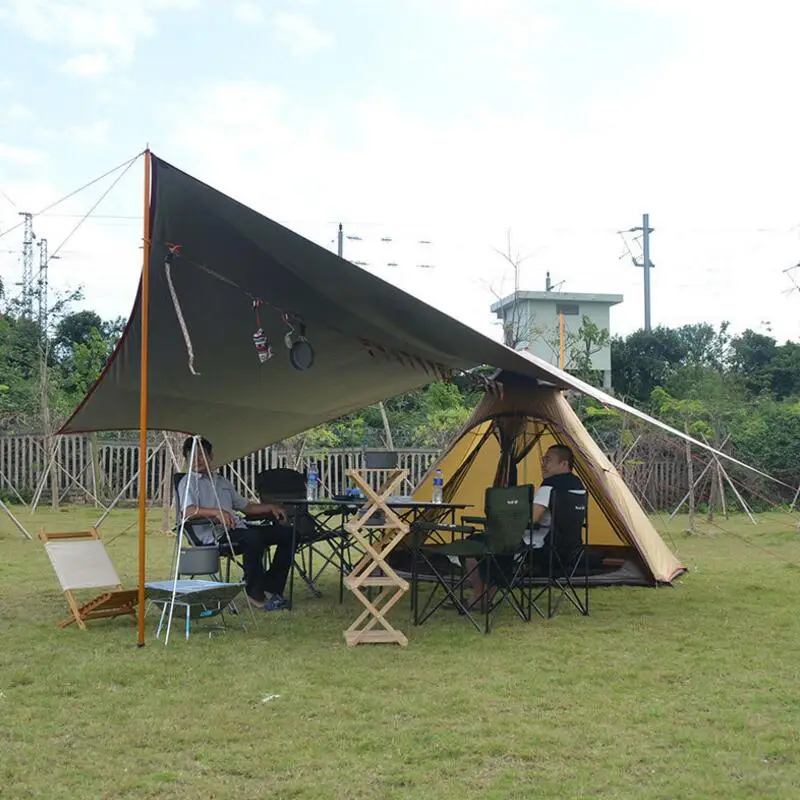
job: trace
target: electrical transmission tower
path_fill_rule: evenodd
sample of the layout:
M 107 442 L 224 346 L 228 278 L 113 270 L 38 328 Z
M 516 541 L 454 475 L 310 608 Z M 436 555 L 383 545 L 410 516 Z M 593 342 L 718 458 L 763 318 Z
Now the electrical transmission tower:
M 33 243 L 36 237 L 33 231 L 33 214 L 29 212 L 19 212 L 24 219 L 23 248 L 22 258 L 23 264 L 23 269 L 21 285 L 22 291 L 22 315 L 29 318 L 33 316 Z
M 48 250 L 48 242 L 46 238 L 41 238 L 38 243 L 40 252 L 38 280 L 37 279 L 36 293 L 38 304 L 37 312 L 39 329 L 43 336 L 47 336 L 48 316 L 48 265 L 49 261 Z M 33 286 L 31 290 L 33 294 Z

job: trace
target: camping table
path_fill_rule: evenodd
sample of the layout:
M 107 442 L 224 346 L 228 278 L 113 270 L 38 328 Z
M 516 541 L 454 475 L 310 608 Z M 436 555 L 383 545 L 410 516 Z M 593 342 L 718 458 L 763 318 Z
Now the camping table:
M 318 521 L 324 525 L 333 518 L 338 516 L 341 520 L 340 528 L 345 529 L 346 520 L 352 517 L 369 502 L 366 498 L 355 496 L 313 500 L 301 499 L 280 500 L 281 504 L 305 508 Z M 458 503 L 422 501 L 396 496 L 390 496 L 385 504 L 396 513 L 402 521 L 411 526 L 428 510 L 438 510 L 443 520 L 449 518 L 454 524 L 456 512 L 472 508 L 472 504 Z M 289 597 L 293 599 L 294 563 L 289 578 Z M 297 531 L 293 529 L 293 537 L 297 537 Z M 371 528 L 367 523 L 366 528 Z
M 229 583 L 205 580 L 183 579 L 177 581 L 169 580 L 145 582 L 146 599 L 162 607 L 156 638 L 160 636 L 165 614 L 172 601 L 174 589 L 174 605 L 186 608 L 185 639 L 189 638 L 192 608 L 200 608 L 197 617 L 208 618 L 223 614 L 223 609 L 244 589 L 245 583 Z
M 468 504 L 442 504 L 400 498 L 393 494 L 407 474 L 406 470 L 390 470 L 379 490 L 373 489 L 359 470 L 348 470 L 347 474 L 359 487 L 364 496 L 344 499 L 322 500 L 290 500 L 287 504 L 306 507 L 310 512 L 316 507 L 318 516 L 324 513 L 329 519 L 337 513 L 341 514 L 344 523 L 342 528 L 355 539 L 362 549 L 363 555 L 346 579 L 347 585 L 365 609 L 344 633 L 348 646 L 364 643 L 395 642 L 406 646 L 408 638 L 388 622 L 386 615 L 408 589 L 408 582 L 397 574 L 385 560 L 407 534 L 411 523 L 425 510 L 436 509 L 441 516 L 450 515 L 454 518 L 456 510 L 468 508 Z M 374 542 L 373 534 L 380 531 L 378 544 Z M 345 518 L 357 512 L 355 519 L 344 522 Z M 379 589 L 378 595 L 373 599 L 372 588 Z M 377 514 L 382 522 L 373 519 Z

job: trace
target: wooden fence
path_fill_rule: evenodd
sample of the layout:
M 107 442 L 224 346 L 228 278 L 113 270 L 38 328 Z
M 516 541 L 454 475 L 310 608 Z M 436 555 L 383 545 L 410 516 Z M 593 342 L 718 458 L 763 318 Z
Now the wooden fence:
M 108 501 L 120 495 L 122 502 L 135 502 L 138 498 L 138 442 L 104 441 L 85 435 L 72 435 L 53 438 L 52 444 L 40 437 L 26 436 L 0 437 L 0 496 L 8 500 L 29 502 L 39 491 L 42 501 L 50 502 L 55 490 L 61 502 L 92 502 L 92 496 Z M 363 467 L 364 451 L 331 449 L 321 453 L 305 453 L 298 459 L 291 453 L 278 446 L 257 451 L 227 466 L 222 470 L 245 496 L 253 485 L 256 474 L 263 469 L 288 466 L 303 470 L 313 459 L 318 465 L 323 497 L 341 493 L 347 488 L 346 469 Z M 646 510 L 673 508 L 681 500 L 688 488 L 687 465 L 681 457 L 626 464 L 619 470 Z M 169 437 L 164 437 L 149 446 L 146 473 L 148 502 L 167 502 L 171 500 L 174 464 L 168 445 Z M 399 465 L 410 472 L 403 490 L 409 493 L 436 460 L 438 453 L 432 449 L 399 450 Z M 179 446 L 182 437 L 173 437 L 171 447 Z
M 50 502 L 55 491 L 61 502 L 93 502 L 94 497 L 107 501 L 119 496 L 122 503 L 138 501 L 139 450 L 137 442 L 103 441 L 82 434 L 47 439 L 30 436 L 0 437 L 0 497 L 28 502 L 38 495 Z M 304 453 L 300 457 L 279 447 L 260 449 L 222 468 L 223 472 L 244 496 L 250 491 L 257 473 L 268 468 L 288 466 L 302 471 L 313 461 L 317 463 L 323 496 L 343 493 L 347 487 L 346 469 L 363 467 L 364 451 L 331 449 L 321 453 Z M 147 497 L 149 502 L 158 502 L 171 497 L 175 458 L 181 467 L 180 441 L 164 437 L 148 446 L 146 474 Z M 432 449 L 398 450 L 399 466 L 409 470 L 409 476 L 403 489 L 409 493 L 436 460 L 438 452 Z

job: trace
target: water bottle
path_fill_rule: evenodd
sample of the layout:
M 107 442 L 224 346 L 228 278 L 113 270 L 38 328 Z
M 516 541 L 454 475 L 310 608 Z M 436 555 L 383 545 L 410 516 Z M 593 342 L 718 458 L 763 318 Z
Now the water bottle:
M 433 485 L 432 502 L 435 504 L 441 504 L 443 501 L 443 489 L 444 481 L 442 469 L 438 468 L 435 473 L 433 481 Z
M 318 499 L 318 474 L 317 467 L 315 462 L 311 462 L 307 470 L 306 497 L 307 501 L 314 501 Z

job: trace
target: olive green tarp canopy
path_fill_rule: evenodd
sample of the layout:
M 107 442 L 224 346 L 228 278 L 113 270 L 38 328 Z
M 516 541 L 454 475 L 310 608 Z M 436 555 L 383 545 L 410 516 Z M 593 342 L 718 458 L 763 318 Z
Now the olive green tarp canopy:
M 415 389 L 453 371 L 488 364 L 563 385 L 538 364 L 239 203 L 154 156 L 152 160 L 150 278 L 149 429 L 200 433 L 213 441 L 218 462 L 225 462 L 396 394 Z M 129 322 L 107 368 L 60 433 L 138 428 L 141 342 L 140 287 Z M 306 372 L 292 368 L 284 341 L 288 328 L 284 314 L 298 333 L 301 320 L 316 358 Z M 257 325 L 254 301 L 261 301 L 258 319 L 274 351 L 273 357 L 261 364 L 252 339 Z M 190 368 L 189 348 L 193 356 L 194 375 Z

